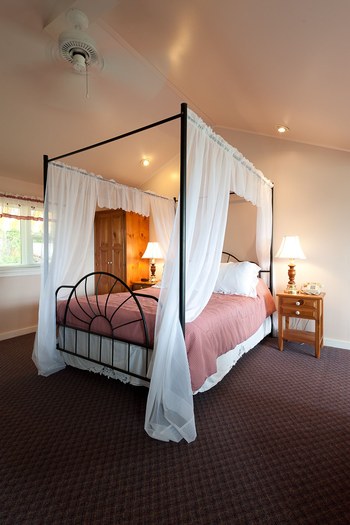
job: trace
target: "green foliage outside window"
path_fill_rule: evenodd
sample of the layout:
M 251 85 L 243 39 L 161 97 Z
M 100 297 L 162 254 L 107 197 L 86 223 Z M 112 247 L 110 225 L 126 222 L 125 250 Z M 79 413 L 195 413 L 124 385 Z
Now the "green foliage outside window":
M 20 225 L 18 220 L 0 219 L 0 265 L 4 265 L 21 264 L 21 240 Z M 4 221 L 11 222 L 10 229 L 8 228 L 9 224 L 5 226 Z
M 29 264 L 40 264 L 42 257 L 43 235 L 43 223 L 40 221 L 21 220 L 5 218 L 0 218 L 0 266 L 5 266 Z
M 0 192 L 0 270 L 5 270 L 9 267 L 18 268 L 38 265 L 42 262 L 43 250 L 43 203 L 35 198 L 28 198 L 28 200 L 24 197 L 5 194 Z

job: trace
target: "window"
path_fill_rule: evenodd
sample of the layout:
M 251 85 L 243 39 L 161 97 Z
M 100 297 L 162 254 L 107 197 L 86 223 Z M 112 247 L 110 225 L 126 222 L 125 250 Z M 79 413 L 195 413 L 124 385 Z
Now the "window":
M 0 192 L 0 271 L 15 269 L 21 270 L 31 268 L 39 267 L 43 256 L 43 202 L 37 199 L 33 198 L 2 194 Z

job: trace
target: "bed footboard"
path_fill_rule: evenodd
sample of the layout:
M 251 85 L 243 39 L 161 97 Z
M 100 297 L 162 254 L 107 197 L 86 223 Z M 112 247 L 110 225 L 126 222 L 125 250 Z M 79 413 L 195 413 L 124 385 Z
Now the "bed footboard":
M 56 291 L 56 320 L 58 331 L 57 350 L 61 351 L 76 357 L 137 378 L 149 382 L 148 371 L 153 347 L 154 335 L 154 329 L 158 298 L 148 293 L 138 292 L 133 292 L 123 280 L 107 272 L 92 272 L 80 279 L 77 284 L 70 286 L 62 285 Z

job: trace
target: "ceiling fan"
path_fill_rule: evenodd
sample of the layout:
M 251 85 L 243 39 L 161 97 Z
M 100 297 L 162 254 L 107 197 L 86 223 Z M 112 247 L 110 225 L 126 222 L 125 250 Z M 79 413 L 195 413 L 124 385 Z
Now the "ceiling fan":
M 60 32 L 58 39 L 58 49 L 60 57 L 71 64 L 76 72 L 86 75 L 86 96 L 88 96 L 88 68 L 92 66 L 96 66 L 101 70 L 103 66 L 103 59 L 98 51 L 94 40 L 90 37 L 86 31 L 89 25 L 88 16 L 78 9 L 72 8 L 67 12 L 66 17 L 73 28 Z
M 77 84 L 74 73 L 78 73 L 85 78 L 85 98 L 90 98 L 89 90 L 92 79 L 94 83 L 94 93 L 103 93 L 103 100 L 118 93 L 132 95 L 142 99 L 152 99 L 164 86 L 164 80 L 154 68 L 150 68 L 144 58 L 125 41 L 108 22 L 97 17 L 93 10 L 89 16 L 79 9 L 74 7 L 59 15 L 45 26 L 45 30 L 50 36 L 52 40 L 48 47 L 48 57 L 51 62 L 50 67 L 46 66 L 45 70 L 50 83 L 50 89 L 55 90 L 56 96 L 50 103 L 57 105 L 62 98 L 64 106 L 73 102 L 74 89 Z M 101 99 L 95 97 L 94 102 L 101 104 Z M 57 75 L 60 70 L 56 67 L 61 65 L 61 75 Z M 67 76 L 62 68 L 71 75 Z
M 83 12 L 75 8 L 71 8 L 66 15 L 67 19 L 72 26 L 71 30 L 64 31 L 60 33 L 58 43 L 60 56 L 65 60 L 71 63 L 75 70 L 82 73 L 86 71 L 87 67 L 95 65 L 102 67 L 103 65 L 103 61 L 96 47 L 94 40 L 86 32 L 89 25 L 88 17 Z

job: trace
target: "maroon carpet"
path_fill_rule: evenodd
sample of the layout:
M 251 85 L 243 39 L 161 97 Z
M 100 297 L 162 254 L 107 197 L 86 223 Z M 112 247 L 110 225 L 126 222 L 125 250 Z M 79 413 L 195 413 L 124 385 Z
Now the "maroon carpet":
M 287 343 L 283 353 L 278 352 L 276 340 L 269 338 L 242 358 L 226 378 L 210 392 L 195 396 L 195 410 L 198 438 L 193 444 L 162 443 L 149 438 L 143 428 L 147 391 L 90 373 L 69 368 L 47 378 L 39 377 L 31 360 L 33 335 L 0 342 L 0 525 L 93 524 L 182 524 L 187 525 L 246 524 L 341 525 L 350 524 L 350 351 L 331 348 L 323 349 L 320 360 L 316 360 L 310 347 Z

